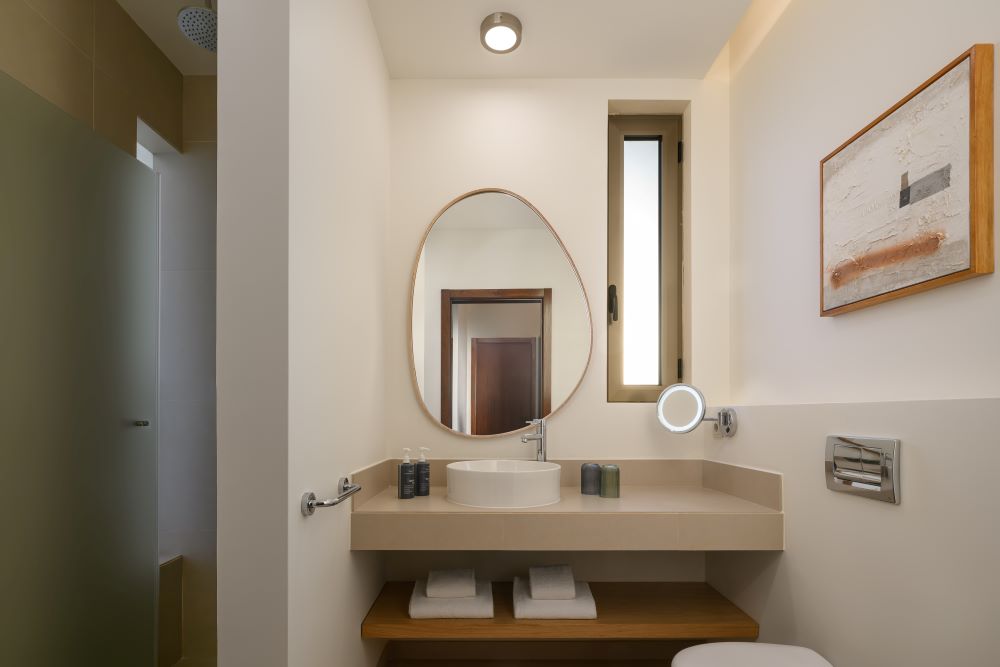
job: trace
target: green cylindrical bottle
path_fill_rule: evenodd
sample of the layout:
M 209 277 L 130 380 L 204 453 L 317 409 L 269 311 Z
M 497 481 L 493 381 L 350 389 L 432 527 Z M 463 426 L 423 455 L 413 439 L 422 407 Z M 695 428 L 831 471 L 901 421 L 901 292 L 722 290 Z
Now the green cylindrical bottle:
M 613 464 L 601 465 L 601 481 L 600 496 L 606 498 L 620 498 L 620 471 L 618 466 Z

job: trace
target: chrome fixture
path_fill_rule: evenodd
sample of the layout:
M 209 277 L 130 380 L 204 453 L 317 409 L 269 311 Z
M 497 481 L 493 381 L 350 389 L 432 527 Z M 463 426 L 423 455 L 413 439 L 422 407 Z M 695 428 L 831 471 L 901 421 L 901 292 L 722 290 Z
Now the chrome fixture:
M 317 500 L 314 492 L 306 492 L 302 497 L 300 506 L 302 515 L 307 517 L 313 515 L 316 508 L 332 507 L 338 505 L 351 496 L 362 490 L 362 486 L 357 484 L 353 484 L 349 482 L 348 478 L 344 477 L 339 479 L 338 488 L 338 494 L 336 498 L 324 500 Z
M 533 419 L 525 423 L 536 427 L 535 433 L 523 434 L 521 437 L 521 442 L 526 444 L 533 441 L 537 443 L 536 454 L 536 460 L 544 463 L 547 459 L 546 429 L 547 427 L 545 419 Z
M 827 487 L 834 491 L 849 493 L 899 505 L 899 486 L 900 474 L 899 463 L 900 441 L 896 439 L 836 436 L 828 436 L 826 443 L 825 468 Z
M 522 26 L 518 18 L 514 15 L 503 12 L 496 12 L 487 16 L 481 23 L 480 36 L 482 45 L 490 52 L 500 54 L 509 53 L 515 50 L 521 43 Z
M 202 6 L 187 6 L 181 9 L 177 15 L 178 26 L 182 34 L 193 43 L 213 53 L 217 52 L 218 15 L 213 7 L 213 3 L 209 0 Z
M 732 437 L 737 431 L 736 411 L 732 408 L 720 408 L 714 417 L 706 417 L 706 402 L 702 393 L 692 385 L 677 383 L 669 386 L 662 391 L 657 401 L 657 417 L 662 426 L 672 433 L 681 434 L 692 432 L 701 422 L 714 422 L 714 433 L 721 437 Z

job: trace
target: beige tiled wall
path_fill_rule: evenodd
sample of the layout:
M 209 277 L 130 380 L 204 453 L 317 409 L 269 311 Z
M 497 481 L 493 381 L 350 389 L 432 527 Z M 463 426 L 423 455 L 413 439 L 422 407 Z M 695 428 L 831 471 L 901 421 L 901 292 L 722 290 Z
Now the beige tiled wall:
M 183 137 L 185 142 L 214 142 L 217 138 L 217 76 L 185 76 L 183 82 Z
M 178 556 L 160 563 L 159 574 L 157 649 L 157 667 L 172 667 L 182 658 L 182 643 L 183 557 Z
M 184 84 L 182 75 L 114 0 L 0 0 L 0 68 L 16 79 L 129 153 L 135 153 L 136 118 L 140 117 L 169 143 L 180 149 L 183 136 L 182 92 Z

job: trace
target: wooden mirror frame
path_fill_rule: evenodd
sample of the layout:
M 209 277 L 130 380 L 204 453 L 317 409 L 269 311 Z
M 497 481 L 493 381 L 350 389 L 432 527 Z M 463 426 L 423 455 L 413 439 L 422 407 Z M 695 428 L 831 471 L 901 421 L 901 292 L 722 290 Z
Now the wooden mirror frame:
M 542 414 L 547 420 L 556 414 L 575 396 L 591 364 L 593 353 L 593 326 L 592 313 L 588 295 L 576 265 L 559 235 L 541 212 L 523 197 L 509 190 L 498 188 L 481 188 L 464 193 L 453 199 L 440 209 L 426 228 L 417 249 L 410 280 L 410 289 L 408 305 L 408 354 L 410 369 L 411 382 L 420 407 L 426 416 L 440 429 L 455 436 L 474 439 L 486 439 L 506 437 L 529 431 L 532 427 L 527 425 L 519 429 L 502 433 L 477 435 L 462 433 L 446 426 L 430 412 L 423 397 L 417 377 L 413 346 L 413 307 L 416 284 L 416 279 L 421 257 L 430 234 L 439 219 L 453 206 L 465 199 L 479 194 L 494 193 L 511 196 L 529 208 L 552 235 L 573 271 L 583 297 L 589 336 L 586 361 L 578 379 L 572 390 L 561 403 L 548 414 Z

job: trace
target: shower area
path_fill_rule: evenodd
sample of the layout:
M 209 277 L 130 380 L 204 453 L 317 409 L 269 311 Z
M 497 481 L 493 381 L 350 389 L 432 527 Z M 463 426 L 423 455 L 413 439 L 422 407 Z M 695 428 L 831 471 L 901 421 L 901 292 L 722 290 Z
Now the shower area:
M 73 665 L 210 667 L 216 665 L 215 368 L 215 76 L 184 74 L 147 34 L 146 0 L 75 0 L 65 2 L 11 1 L 0 3 L 0 519 L 6 541 L 0 560 L 0 664 L 51 667 Z M 198 8 L 202 42 L 214 31 L 214 15 Z M 184 12 L 170 6 L 168 18 L 176 34 Z

